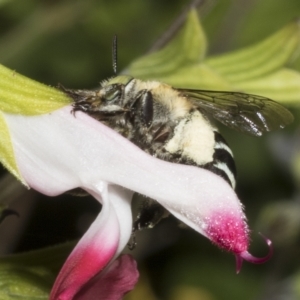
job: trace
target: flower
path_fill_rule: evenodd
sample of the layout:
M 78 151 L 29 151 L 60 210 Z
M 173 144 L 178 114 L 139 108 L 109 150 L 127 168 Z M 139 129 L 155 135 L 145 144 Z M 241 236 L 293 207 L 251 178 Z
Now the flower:
M 242 206 L 234 191 L 225 180 L 207 170 L 190 166 L 169 163 L 152 157 L 112 130 L 82 112 L 77 112 L 75 116 L 71 113 L 71 105 L 44 115 L 30 116 L 2 113 L 9 132 L 17 167 L 22 180 L 29 186 L 47 195 L 54 196 L 77 187 L 83 188 L 102 204 L 101 212 L 70 255 L 58 276 L 51 293 L 50 299 L 89 299 L 95 294 L 102 299 L 120 299 L 122 295 L 132 289 L 138 277 L 134 261 L 128 256 L 117 258 L 127 243 L 131 235 L 132 221 L 130 203 L 134 191 L 155 199 L 181 221 L 208 238 L 219 247 L 235 254 L 237 258 L 237 271 L 239 271 L 243 259 L 256 263 L 262 263 L 270 257 L 271 251 L 265 258 L 257 259 L 251 256 L 247 251 L 249 243 L 249 232 Z
M 265 238 L 269 248 L 268 256 L 261 258 L 256 258 L 249 254 L 249 231 L 242 205 L 234 191 L 222 178 L 207 170 L 190 166 L 169 163 L 153 158 L 112 130 L 82 112 L 71 113 L 70 99 L 63 93 L 55 89 L 42 85 L 0 66 L 0 161 L 24 184 L 47 195 L 54 196 L 77 187 L 84 189 L 103 205 L 99 215 L 74 249 L 61 270 L 52 289 L 50 299 L 92 299 L 96 298 L 113 300 L 118 299 L 133 288 L 138 278 L 135 261 L 128 255 L 119 256 L 130 238 L 132 226 L 131 199 L 134 191 L 156 200 L 177 218 L 209 239 L 219 247 L 236 255 L 237 273 L 241 268 L 243 259 L 257 264 L 266 261 L 272 254 L 271 242 Z M 246 92 L 263 95 L 277 100 L 293 102 L 298 101 L 300 93 L 298 72 L 288 68 L 290 62 L 298 56 L 299 42 L 299 26 L 297 22 L 293 22 L 264 41 L 253 46 L 216 57 L 206 57 L 207 42 L 196 13 L 192 10 L 183 29 L 173 41 L 161 50 L 136 60 L 124 72 L 142 79 L 157 79 L 177 87 L 200 89 L 242 90 Z

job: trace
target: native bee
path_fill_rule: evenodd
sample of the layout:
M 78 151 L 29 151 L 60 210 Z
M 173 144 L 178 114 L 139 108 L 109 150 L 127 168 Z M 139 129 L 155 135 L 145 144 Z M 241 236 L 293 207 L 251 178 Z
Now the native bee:
M 236 184 L 236 173 L 235 164 L 232 152 L 228 145 L 211 121 L 211 117 L 229 127 L 256 136 L 260 136 L 265 132 L 284 127 L 293 121 L 293 115 L 281 105 L 276 102 L 264 97 L 237 92 L 230 92 L 184 89 L 177 89 L 158 81 L 144 81 L 128 76 L 117 76 L 102 82 L 100 88 L 93 90 L 77 90 L 63 89 L 67 94 L 73 98 L 73 112 L 83 111 L 116 131 L 146 152 L 160 159 L 171 162 L 196 166 L 207 169 L 221 176 L 234 188 Z M 153 226 L 160 221 L 165 211 L 158 203 L 148 199 L 144 203 L 135 222 L 133 231 Z

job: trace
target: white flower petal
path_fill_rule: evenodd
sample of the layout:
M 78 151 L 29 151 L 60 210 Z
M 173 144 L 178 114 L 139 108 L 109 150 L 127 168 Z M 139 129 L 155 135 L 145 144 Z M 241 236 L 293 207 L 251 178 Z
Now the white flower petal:
M 108 187 L 110 206 L 111 204 L 117 216 L 118 221 L 119 225 L 119 241 L 118 248 L 116 251 L 115 257 L 118 256 L 127 244 L 130 238 L 132 230 L 132 216 L 131 203 L 133 192 L 120 186 L 113 185 L 109 185 Z M 94 190 L 88 190 L 89 193 L 97 199 L 99 199 L 99 194 L 102 190 L 98 191 L 97 191 L 96 187 Z
M 99 180 L 122 186 L 155 199 L 159 202 L 178 218 L 191 227 L 211 239 L 220 246 L 236 253 L 243 251 L 248 247 L 248 233 L 241 205 L 235 193 L 223 179 L 209 171 L 203 169 L 190 166 L 169 163 L 153 158 L 138 148 L 120 135 L 83 113 L 77 112 L 75 116 L 70 113 L 71 107 L 66 107 L 47 115 L 30 117 L 11 115 L 5 115 L 11 133 L 17 161 L 21 173 L 28 184 L 43 193 L 50 195 L 55 195 L 78 186 L 91 191 Z
M 56 280 L 50 296 L 50 300 L 65 299 L 73 299 L 73 298 L 89 280 L 105 269 L 115 255 L 118 248 L 119 240 L 119 224 L 116 213 L 113 206 L 110 202 L 107 186 L 107 184 L 103 182 L 99 182 L 98 187 L 101 191 L 103 205 L 101 212 L 69 256 L 58 276 Z
M 107 276 L 112 279 L 110 273 L 111 265 L 123 249 L 128 241 L 130 236 L 132 227 L 131 206 L 132 192 L 121 187 L 113 186 L 109 186 L 104 182 L 99 181 L 93 190 L 88 191 L 97 199 L 103 203 L 102 209 L 99 215 L 76 246 L 66 261 L 57 278 L 51 293 L 50 300 L 64 299 L 65 300 L 72 299 L 78 293 L 82 293 L 83 288 L 87 283 L 91 284 L 91 280 L 97 276 L 97 282 L 92 285 L 89 291 L 84 290 L 85 292 L 94 293 L 94 288 L 102 290 L 101 286 L 101 282 L 106 281 Z M 134 267 L 132 260 L 130 260 L 132 268 L 129 273 L 124 270 L 120 269 L 118 276 L 118 280 L 122 280 L 125 285 L 121 290 L 127 291 L 132 289 L 132 281 L 137 279 L 137 271 Z M 122 276 L 129 276 L 130 274 L 133 276 L 130 281 Z M 104 289 L 108 294 L 110 290 Z M 112 295 L 115 291 L 111 290 Z

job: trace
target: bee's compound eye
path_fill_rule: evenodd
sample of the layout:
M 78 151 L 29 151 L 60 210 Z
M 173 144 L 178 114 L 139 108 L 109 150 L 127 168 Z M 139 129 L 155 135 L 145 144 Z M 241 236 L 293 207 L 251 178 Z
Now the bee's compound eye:
M 151 92 L 147 91 L 141 97 L 141 104 L 143 121 L 146 126 L 150 126 L 152 122 L 153 118 L 153 98 Z
M 132 105 L 131 110 L 133 114 L 141 123 L 143 125 L 147 127 L 151 126 L 153 119 L 153 97 L 151 92 L 147 90 L 141 90 L 139 94 L 137 96 Z
M 118 85 L 111 85 L 105 92 L 104 96 L 105 100 L 109 102 L 118 101 L 120 100 L 122 93 L 121 87 Z

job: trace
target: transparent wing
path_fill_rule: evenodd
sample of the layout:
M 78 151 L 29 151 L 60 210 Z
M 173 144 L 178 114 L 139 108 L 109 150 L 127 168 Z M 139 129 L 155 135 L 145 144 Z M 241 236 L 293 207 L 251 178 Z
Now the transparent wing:
M 265 132 L 285 127 L 287 125 L 293 121 L 294 117 L 288 110 L 278 103 L 270 99 L 260 96 L 236 92 L 211 91 L 205 90 L 198 90 L 178 89 L 181 93 L 190 99 L 194 104 L 198 108 L 205 113 L 206 112 L 220 122 L 233 129 L 253 135 L 260 136 Z

